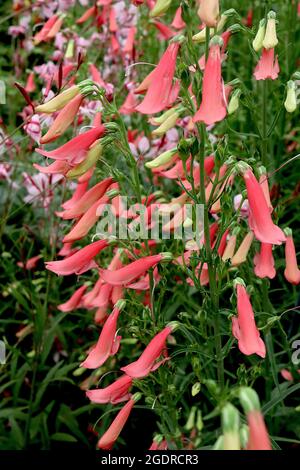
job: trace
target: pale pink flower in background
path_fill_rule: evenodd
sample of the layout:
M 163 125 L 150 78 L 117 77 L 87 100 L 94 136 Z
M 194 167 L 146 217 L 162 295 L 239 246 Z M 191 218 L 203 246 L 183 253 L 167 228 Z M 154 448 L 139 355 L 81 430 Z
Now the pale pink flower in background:
M 49 206 L 53 197 L 53 186 L 59 182 L 63 177 L 60 175 L 48 175 L 41 173 L 36 174 L 32 176 L 25 172 L 23 173 L 24 181 L 24 186 L 27 191 L 27 195 L 23 199 L 25 203 L 34 204 L 34 205 L 41 204 L 46 210 Z
M 41 129 L 40 118 L 38 114 L 34 114 L 28 122 L 24 125 L 24 129 L 27 134 L 36 142 L 39 144 L 41 136 Z
M 243 197 L 241 194 L 237 194 L 239 195 L 234 196 L 234 207 L 235 211 L 241 210 L 240 211 L 240 216 L 244 218 L 248 218 L 249 214 L 249 204 L 247 199 L 244 200 L 242 204 L 241 206 L 241 204 Z

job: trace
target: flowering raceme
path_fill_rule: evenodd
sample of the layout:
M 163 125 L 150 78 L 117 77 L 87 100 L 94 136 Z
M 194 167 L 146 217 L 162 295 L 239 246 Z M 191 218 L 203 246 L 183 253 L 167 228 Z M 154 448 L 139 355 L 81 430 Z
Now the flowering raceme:
M 0 102 L 4 101 L 7 77 L 16 76 L 18 81 L 9 92 L 10 104 L 0 117 L 0 184 L 10 187 L 3 199 L 4 217 L 1 225 L 2 265 L 9 270 L 2 294 L 8 301 L 7 322 L 18 347 L 9 349 L 14 364 L 27 371 L 25 387 L 15 386 L 26 394 L 19 399 L 8 375 L 3 408 L 14 399 L 14 407 L 28 409 L 28 421 L 15 416 L 16 423 L 3 427 L 15 449 L 21 446 L 17 434 L 24 435 L 24 446 L 38 447 L 59 439 L 83 441 L 104 450 L 113 449 L 120 435 L 130 450 L 132 437 L 141 434 L 133 445 L 144 445 L 151 450 L 212 448 L 226 450 L 270 450 L 281 445 L 278 430 L 287 424 L 292 438 L 295 430 L 292 395 L 296 390 L 297 370 L 286 352 L 286 340 L 293 342 L 297 319 L 282 333 L 281 323 L 296 314 L 300 279 L 296 248 L 299 236 L 286 226 L 296 224 L 299 187 L 296 168 L 299 140 L 297 124 L 299 76 L 297 69 L 298 35 L 297 2 L 273 2 L 277 13 L 260 8 L 257 2 L 221 2 L 217 0 L 180 1 L 162 0 L 59 0 L 41 1 L 13 0 L 13 12 L 1 23 L 13 40 L 13 66 L 0 85 Z M 51 407 L 51 393 L 43 393 L 43 403 L 55 418 L 55 432 L 36 425 L 46 413 L 38 407 L 39 387 L 44 391 L 52 376 L 53 387 L 70 368 L 74 380 L 86 396 L 86 407 L 60 394 L 61 406 Z M 30 208 L 17 207 L 16 190 L 28 192 L 20 198 Z M 28 169 L 18 180 L 19 163 L 40 172 L 32 175 Z M 40 258 L 46 259 L 45 268 L 59 276 L 73 276 L 68 279 L 41 272 L 43 264 Z M 133 421 L 124 429 L 137 400 L 144 400 L 134 411 Z M 240 384 L 251 383 L 265 400 L 263 408 L 254 389 Z M 277 414 L 275 423 L 268 417 L 271 404 Z M 64 433 L 70 411 L 74 424 Z M 150 410 L 149 426 L 139 425 Z M 20 216 L 23 226 L 19 234 L 15 220 Z M 10 309 L 11 299 L 16 300 L 16 309 Z M 264 416 L 270 425 L 271 443 Z M 19 129 L 11 131 L 19 120 Z

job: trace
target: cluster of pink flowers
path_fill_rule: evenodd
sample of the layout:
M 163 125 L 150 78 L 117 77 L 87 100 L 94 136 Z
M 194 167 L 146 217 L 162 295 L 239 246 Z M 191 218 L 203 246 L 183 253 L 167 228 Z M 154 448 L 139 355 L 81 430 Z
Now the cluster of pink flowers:
M 46 262 L 46 268 L 60 276 L 79 275 L 94 268 L 99 277 L 90 291 L 85 284 L 79 286 L 67 301 L 57 307 L 65 313 L 80 308 L 95 309 L 95 323 L 103 326 L 97 342 L 80 366 L 89 369 L 99 368 L 119 350 L 121 337 L 118 333 L 118 320 L 125 303 L 127 289 L 135 290 L 143 295 L 143 303 L 151 307 L 149 269 L 154 277 L 154 282 L 159 282 L 158 265 L 167 262 L 177 269 L 191 268 L 193 256 L 199 254 L 205 245 L 216 251 L 217 258 L 231 270 L 245 263 L 254 240 L 260 243 L 260 251 L 255 255 L 253 269 L 256 277 L 273 279 L 276 275 L 272 248 L 285 243 L 286 266 L 283 274 L 289 283 L 299 285 L 300 278 L 292 232 L 288 227 L 284 231 L 276 224 L 268 182 L 269 176 L 264 168 L 259 175 L 251 166 L 240 160 L 224 162 L 219 168 L 214 152 L 206 155 L 202 166 L 189 154 L 184 162 L 179 149 L 179 126 L 184 139 L 196 138 L 202 125 L 210 130 L 230 113 L 237 95 L 232 84 L 225 85 L 222 76 L 222 65 L 227 59 L 226 49 L 233 30 L 224 28 L 227 14 L 221 15 L 218 0 L 199 0 L 199 32 L 192 38 L 197 43 L 203 41 L 203 33 L 217 30 L 220 36 L 213 33 L 206 56 L 199 57 L 199 63 L 190 67 L 190 74 L 203 73 L 201 97 L 195 95 L 191 86 L 185 91 L 193 113 L 184 106 L 181 93 L 182 84 L 175 69 L 185 37 L 186 26 L 179 3 L 171 23 L 167 25 L 160 20 L 172 2 L 162 1 L 135 1 L 128 7 L 123 1 L 99 0 L 95 2 L 79 1 L 86 11 L 76 21 L 78 27 L 97 26 L 88 39 L 83 39 L 74 31 L 64 29 L 64 15 L 75 5 L 75 0 L 55 0 L 48 2 L 36 2 L 33 9 L 43 23 L 41 28 L 34 28 L 31 40 L 24 34 L 30 23 L 30 12 L 20 17 L 19 25 L 10 29 L 11 35 L 18 37 L 27 50 L 51 42 L 55 49 L 49 62 L 33 67 L 24 88 L 30 100 L 38 76 L 43 85 L 43 104 L 29 103 L 23 111 L 24 131 L 39 145 L 35 150 L 38 154 L 54 161 L 48 165 L 33 164 L 40 174 L 32 176 L 25 175 L 25 184 L 29 189 L 28 202 L 43 190 L 47 190 L 43 205 L 49 207 L 49 177 L 53 184 L 66 180 L 76 180 L 71 186 L 73 193 L 57 214 L 63 221 L 72 220 L 73 225 L 63 239 L 59 254 L 63 259 Z M 169 206 L 180 204 L 170 223 L 171 231 L 185 222 L 184 204 L 193 202 L 191 195 L 205 184 L 204 195 L 212 222 L 208 227 L 209 241 L 203 235 L 200 246 L 189 241 L 180 255 L 157 252 L 157 242 L 151 240 L 132 253 L 115 245 L 108 269 L 101 268 L 96 260 L 98 255 L 109 250 L 112 245 L 106 240 L 98 240 L 79 248 L 72 245 L 85 238 L 95 226 L 101 215 L 100 206 L 109 202 L 115 207 L 118 215 L 122 217 L 121 186 L 112 176 L 94 183 L 98 161 L 105 152 L 105 141 L 110 135 L 105 106 L 111 104 L 114 91 L 114 78 L 122 69 L 127 71 L 125 81 L 126 99 L 118 110 L 126 122 L 137 113 L 148 116 L 154 128 L 151 138 L 137 129 L 127 131 L 128 146 L 138 167 L 145 163 L 153 179 L 153 184 L 159 186 L 161 181 L 176 182 L 181 189 L 181 195 L 170 199 Z M 135 380 L 143 379 L 169 360 L 166 343 L 177 325 L 171 322 L 152 337 L 138 359 L 120 369 L 123 375 L 105 388 L 86 391 L 91 402 L 101 404 L 126 402 L 98 443 L 98 448 L 111 449 L 125 424 L 135 403 L 140 397 L 140 393 L 130 394 Z M 242 354 L 266 357 L 266 347 L 259 330 L 244 281 L 236 276 L 234 283 L 237 302 L 237 316 L 232 316 L 232 333 Z M 138 5 L 148 9 L 158 36 L 170 41 L 157 64 L 139 84 L 137 69 L 142 55 L 137 49 Z M 267 21 L 261 23 L 253 45 L 255 51 L 262 51 L 254 73 L 255 80 L 277 79 L 280 70 L 275 49 L 278 42 L 276 35 L 276 14 L 270 11 Z M 247 192 L 247 199 L 240 195 L 235 196 L 236 213 L 248 226 L 241 242 L 237 248 L 238 227 L 229 226 L 224 232 L 221 224 L 222 196 L 238 180 Z M 271 448 L 262 414 L 256 409 L 247 413 L 250 432 L 248 449 Z M 94 44 L 105 44 L 102 71 L 96 63 L 88 64 L 88 79 L 80 83 L 78 77 L 85 53 Z M 201 286 L 209 286 L 210 280 L 208 263 L 200 261 L 195 270 Z M 76 135 L 64 144 L 49 150 L 43 146 L 54 142 L 73 126 Z M 154 193 L 142 199 L 149 209 L 149 227 L 151 224 L 152 206 L 159 205 L 159 195 Z M 16 0 L 15 11 L 23 7 L 23 1 Z M 195 280 L 186 275 L 187 283 L 195 286 Z M 100 89 L 104 99 L 96 94 Z M 139 216 L 132 214 L 132 221 Z

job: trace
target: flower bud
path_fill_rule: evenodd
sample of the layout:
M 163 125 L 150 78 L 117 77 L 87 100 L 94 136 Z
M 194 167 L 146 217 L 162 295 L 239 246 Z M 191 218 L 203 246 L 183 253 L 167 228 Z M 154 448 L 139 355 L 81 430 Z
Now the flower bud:
M 151 19 L 152 18 L 153 18 L 161 16 L 168 10 L 172 2 L 172 0 L 157 0 L 155 5 L 153 9 L 151 10 L 149 15 Z
M 76 178 L 83 175 L 85 173 L 92 167 L 94 166 L 100 157 L 102 153 L 103 148 L 101 143 L 99 139 L 91 146 L 84 161 L 77 165 L 75 167 L 68 171 L 66 175 L 67 178 Z
M 287 112 L 292 113 L 297 109 L 297 102 L 296 89 L 296 85 L 294 81 L 290 80 L 287 84 L 287 94 L 286 99 L 284 105 Z
M 76 96 L 80 93 L 79 85 L 75 85 L 65 90 L 55 97 L 47 102 L 38 106 L 35 108 L 36 112 L 41 113 L 51 114 L 52 113 L 60 110 Z
M 184 427 L 187 431 L 191 431 L 195 426 L 195 420 L 197 408 L 194 405 L 191 409 L 188 419 Z
M 177 110 L 173 110 L 173 113 L 156 129 L 152 132 L 153 136 L 162 136 L 169 130 L 174 127 L 180 114 L 181 113 Z
M 238 110 L 239 106 L 239 98 L 241 94 L 241 90 L 240 89 L 236 89 L 238 90 L 235 90 L 230 99 L 230 101 L 228 107 L 228 113 L 229 115 L 234 113 L 234 112 Z
M 255 37 L 252 43 L 253 49 L 257 52 L 261 49 L 262 49 L 266 31 L 266 23 L 265 19 L 262 19 L 259 24 L 259 27 Z
M 206 26 L 213 28 L 217 27 L 217 23 L 219 15 L 219 0 L 201 0 L 201 2 L 198 10 L 198 14 L 202 22 L 204 22 Z
M 168 150 L 159 155 L 158 157 L 153 160 L 146 163 L 145 165 L 146 167 L 151 169 L 153 168 L 157 168 L 170 162 L 177 151 L 177 148 L 173 148 L 173 149 Z
M 259 399 L 257 394 L 254 390 L 249 387 L 242 387 L 239 393 L 239 397 L 240 401 L 245 413 L 247 414 L 253 410 L 260 411 L 260 404 Z
M 232 405 L 229 403 L 223 407 L 222 412 L 222 428 L 224 440 L 224 450 L 240 450 L 240 443 L 239 426 L 240 422 L 238 410 Z
M 262 44 L 265 49 L 273 49 L 278 43 L 278 41 L 276 31 L 276 14 L 274 11 L 270 11 L 268 15 L 268 19 L 267 23 L 265 36 Z

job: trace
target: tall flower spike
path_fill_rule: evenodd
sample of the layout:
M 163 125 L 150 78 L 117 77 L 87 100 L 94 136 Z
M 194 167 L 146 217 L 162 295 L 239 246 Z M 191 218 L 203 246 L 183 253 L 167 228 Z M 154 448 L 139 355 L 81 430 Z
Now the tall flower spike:
M 246 415 L 248 423 L 249 431 L 249 435 L 247 447 L 248 450 L 272 450 L 270 440 L 263 416 L 260 409 L 260 405 L 259 398 L 256 392 L 252 389 L 248 387 L 242 387 L 239 394 L 240 401 Z
M 163 352 L 166 348 L 166 341 L 168 337 L 175 329 L 175 325 L 170 324 L 154 337 L 147 346 L 144 351 L 141 355 L 138 360 L 126 366 L 121 368 L 121 370 L 131 377 L 134 378 L 141 378 L 145 377 L 155 370 L 169 358 L 165 358 L 162 360 L 157 362 Z
M 224 95 L 224 87 L 221 72 L 221 57 L 220 48 L 222 45 L 222 40 L 219 36 L 215 36 L 211 41 L 210 45 L 209 54 L 205 67 L 203 79 L 202 99 L 200 107 L 193 119 L 194 122 L 203 121 L 207 126 L 223 120 L 226 116 L 226 107 Z
M 292 230 L 286 227 L 285 231 L 286 237 L 285 253 L 286 267 L 284 273 L 286 280 L 292 284 L 297 285 L 300 283 L 300 271 L 298 267 L 295 247 L 293 239 Z
M 278 226 L 273 223 L 268 205 L 261 186 L 255 177 L 251 169 L 248 165 L 241 163 L 240 166 L 246 186 L 250 211 L 249 224 L 254 233 L 256 238 L 263 243 L 278 245 L 282 244 L 286 240 L 284 233 Z
M 121 311 L 125 305 L 125 301 L 121 300 L 115 306 L 112 313 L 110 314 L 103 327 L 96 345 L 91 351 L 88 356 L 85 360 L 80 366 L 89 369 L 94 369 L 99 367 L 103 365 L 109 357 L 115 355 L 119 348 L 121 336 L 116 336 L 117 322 L 119 315 Z
M 136 108 L 136 110 L 143 114 L 154 114 L 159 112 L 172 105 L 176 99 L 179 91 L 178 81 L 173 85 L 173 80 L 174 76 L 178 51 L 180 46 L 179 42 L 172 42 L 168 47 L 155 69 L 148 77 L 150 83 L 148 86 L 147 77 L 144 81 L 146 80 L 148 88 L 144 99 Z
M 237 294 L 237 305 L 238 317 L 232 317 L 232 331 L 233 335 L 238 341 L 238 347 L 243 354 L 248 355 L 256 354 L 263 358 L 265 357 L 266 353 L 265 345 L 256 326 L 252 307 L 244 285 L 241 280 L 237 279 L 235 283 Z
M 104 450 L 111 450 L 120 434 L 128 419 L 132 409 L 134 405 L 141 397 L 140 393 L 135 393 L 119 412 L 116 417 L 113 421 L 108 429 L 103 435 L 98 442 L 97 447 Z

